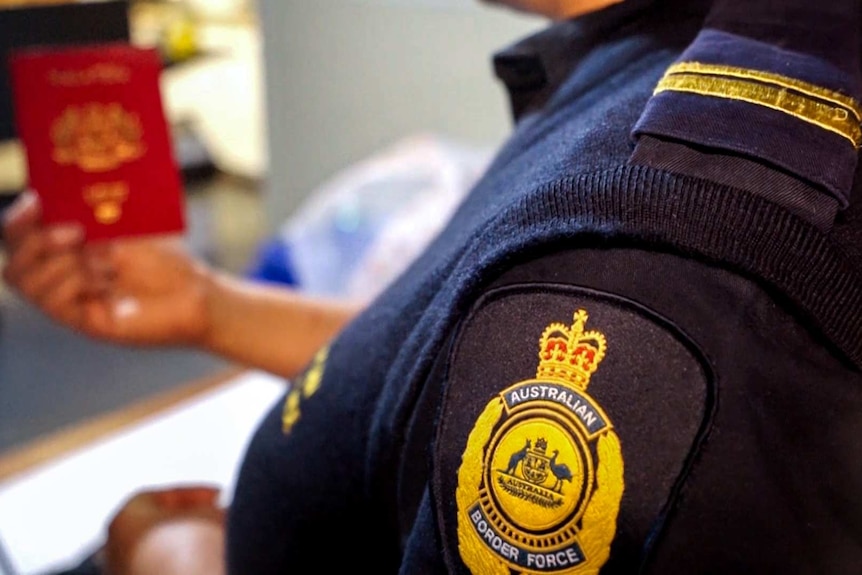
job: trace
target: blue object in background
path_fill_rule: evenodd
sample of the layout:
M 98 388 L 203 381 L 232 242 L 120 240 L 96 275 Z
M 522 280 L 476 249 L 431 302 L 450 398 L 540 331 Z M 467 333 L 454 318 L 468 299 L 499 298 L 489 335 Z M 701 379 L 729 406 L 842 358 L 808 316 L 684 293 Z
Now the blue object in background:
M 337 297 L 368 301 L 373 298 L 401 273 L 443 227 L 451 214 L 483 171 L 491 156 L 490 150 L 472 149 L 435 136 L 422 135 L 409 138 L 342 171 L 316 189 L 287 221 L 283 222 L 276 233 L 261 244 L 246 274 L 249 279 L 287 285 L 316 296 Z
M 250 280 L 275 283 L 291 286 L 298 286 L 295 269 L 291 262 L 290 248 L 279 236 L 275 236 L 262 244 L 257 251 L 255 259 L 246 275 Z

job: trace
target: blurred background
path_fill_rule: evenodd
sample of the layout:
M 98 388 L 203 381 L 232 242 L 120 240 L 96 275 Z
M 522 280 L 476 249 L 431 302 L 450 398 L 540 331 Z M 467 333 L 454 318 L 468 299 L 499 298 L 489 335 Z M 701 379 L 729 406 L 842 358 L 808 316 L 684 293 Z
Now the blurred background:
M 538 27 L 541 22 L 471 0 L 135 0 L 83 2 L 0 0 L 0 47 L 8 51 L 13 45 L 99 42 L 127 38 L 136 45 L 157 47 L 164 55 L 163 97 L 186 187 L 189 246 L 213 264 L 238 274 L 255 273 L 289 281 L 273 259 L 282 255 L 273 242 L 292 219 L 295 226 L 302 207 L 329 193 L 329 205 L 369 180 L 367 160 L 384 158 L 390 167 L 404 156 L 426 175 L 403 172 L 389 182 L 390 173 L 378 174 L 377 188 L 392 187 L 414 176 L 413 188 L 453 170 L 466 179 L 449 185 L 448 193 L 456 195 L 511 128 L 507 98 L 495 80 L 490 63 L 491 53 Z M 50 324 L 0 286 L 0 452 L 45 433 L 176 385 L 226 368 L 220 360 L 181 350 L 128 350 L 91 342 Z M 0 202 L 6 204 L 27 185 L 24 154 L 12 131 L 8 79 L 3 75 L 0 83 L 1 119 L 0 130 Z M 336 215 L 318 204 L 308 228 L 336 216 L 348 230 L 362 226 L 363 206 L 356 200 Z M 331 189 L 340 176 L 341 192 Z
M 162 95 L 185 190 L 189 248 L 216 267 L 264 281 L 277 281 L 314 292 L 370 298 L 399 272 L 440 227 L 511 129 L 507 97 L 494 77 L 490 59 L 492 53 L 542 26 L 544 22 L 472 0 L 108 0 L 96 1 L 0 0 L 0 51 L 45 44 L 80 44 L 121 41 L 158 49 L 163 57 Z M 0 284 L 0 461 L 47 436 L 56 437 L 90 420 L 131 407 L 164 392 L 225 373 L 236 367 L 191 350 L 133 350 L 90 341 L 50 323 Z M 0 210 L 27 186 L 24 151 L 15 136 L 6 69 L 0 73 Z

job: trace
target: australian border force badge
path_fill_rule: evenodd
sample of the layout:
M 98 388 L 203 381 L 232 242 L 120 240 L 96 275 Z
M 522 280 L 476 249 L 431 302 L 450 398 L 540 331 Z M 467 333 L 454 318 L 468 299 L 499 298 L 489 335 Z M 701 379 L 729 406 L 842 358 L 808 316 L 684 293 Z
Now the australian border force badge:
M 585 310 L 576 311 L 572 327 L 559 323 L 549 325 L 541 336 L 537 377 L 508 387 L 486 405 L 470 433 L 458 473 L 457 503 L 459 552 L 466 566 L 475 574 L 597 574 L 608 559 L 624 487 L 623 464 L 620 442 L 606 413 L 586 392 L 591 378 L 605 355 L 608 343 L 599 331 L 584 331 L 588 316 Z

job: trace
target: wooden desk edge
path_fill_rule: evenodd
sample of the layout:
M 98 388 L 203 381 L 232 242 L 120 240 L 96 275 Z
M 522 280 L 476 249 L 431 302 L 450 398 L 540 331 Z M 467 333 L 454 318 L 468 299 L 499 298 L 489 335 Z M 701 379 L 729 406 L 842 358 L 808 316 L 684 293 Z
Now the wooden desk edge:
M 201 394 L 225 385 L 248 370 L 236 367 L 210 377 L 204 378 L 155 395 L 126 407 L 62 429 L 7 452 L 0 454 L 0 483 L 49 461 L 55 460 L 124 428 L 128 427 Z
M 79 2 L 79 0 L 0 0 L 0 8 L 12 8 L 36 6 L 67 4 L 74 4 Z

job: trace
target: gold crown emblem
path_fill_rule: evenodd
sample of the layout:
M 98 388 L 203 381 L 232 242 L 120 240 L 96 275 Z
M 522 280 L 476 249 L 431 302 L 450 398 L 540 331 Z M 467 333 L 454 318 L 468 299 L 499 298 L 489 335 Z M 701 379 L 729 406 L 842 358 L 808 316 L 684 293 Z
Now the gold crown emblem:
M 584 332 L 584 326 L 588 318 L 587 312 L 582 309 L 575 312 L 573 325 L 569 327 L 561 323 L 555 323 L 548 326 L 541 336 L 539 354 L 540 361 L 536 379 L 572 384 L 584 391 L 587 387 L 591 376 L 597 369 L 605 354 L 606 342 L 604 335 L 596 331 Z

